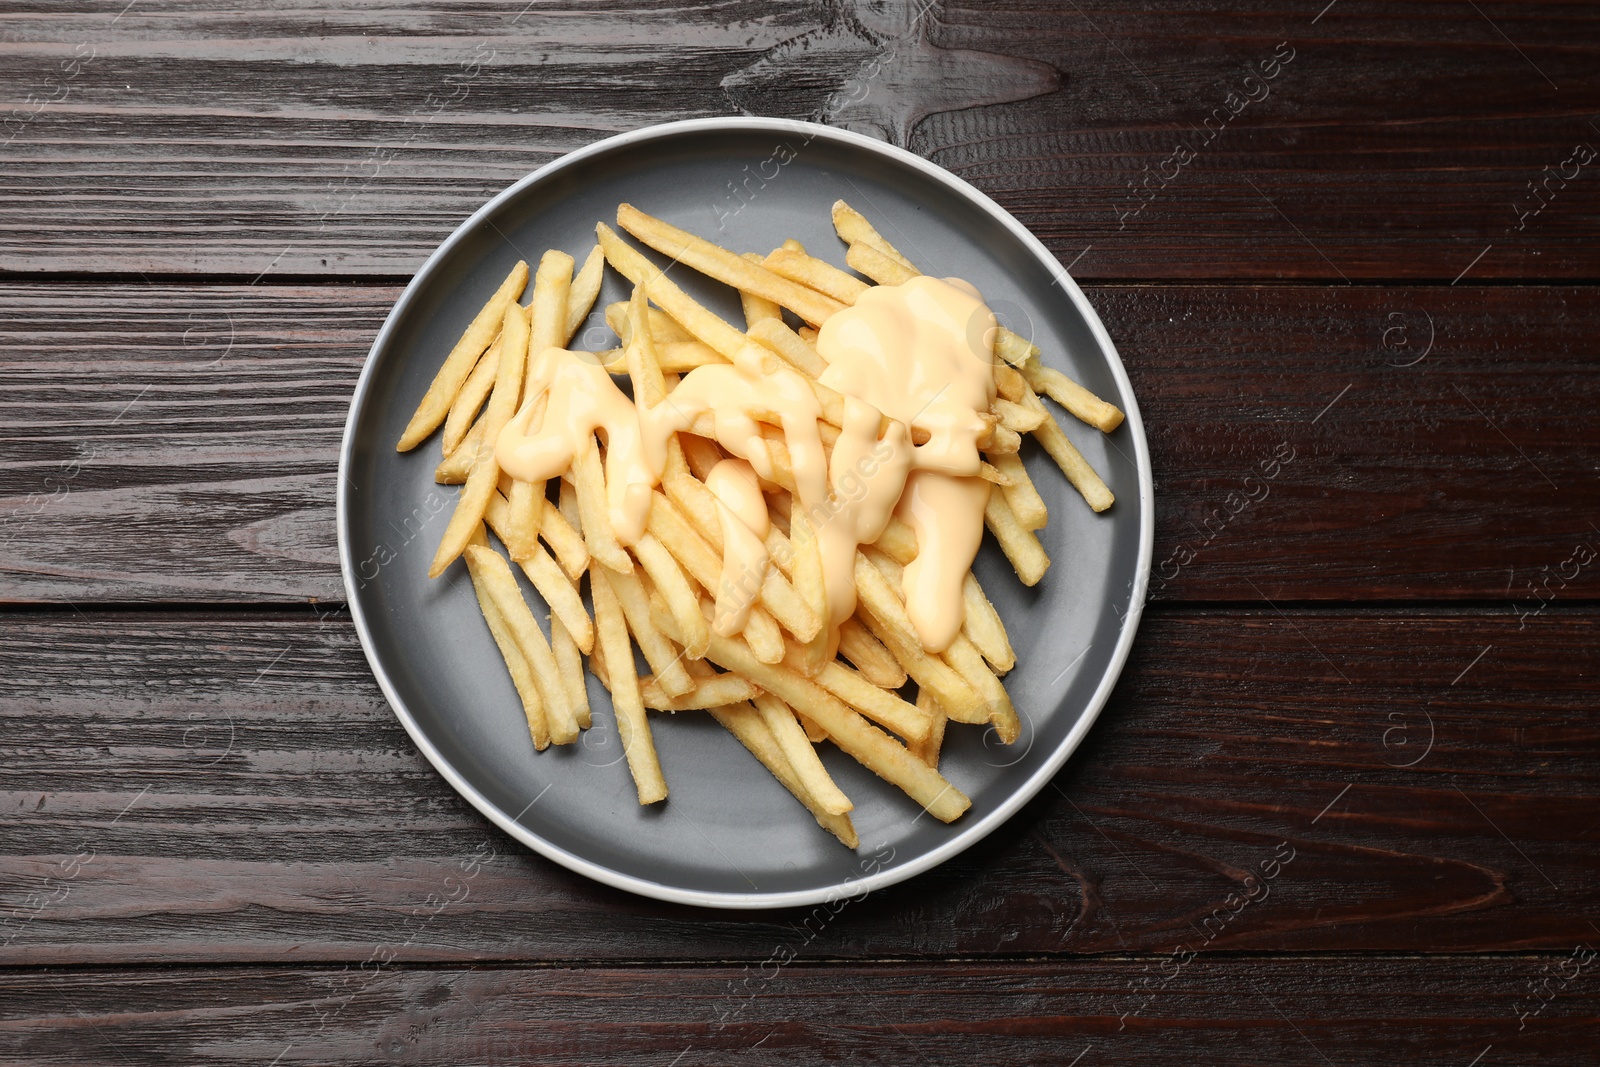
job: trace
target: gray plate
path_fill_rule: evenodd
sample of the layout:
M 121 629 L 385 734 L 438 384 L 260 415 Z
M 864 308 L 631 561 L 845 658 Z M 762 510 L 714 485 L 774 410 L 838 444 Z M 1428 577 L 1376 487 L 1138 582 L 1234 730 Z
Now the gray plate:
M 1068 758 L 1103 705 L 1131 646 L 1147 582 L 1152 546 L 1152 483 L 1141 419 L 1120 359 L 1093 310 L 1057 260 L 1002 208 L 957 177 L 905 151 L 837 129 L 784 120 L 732 118 L 676 122 L 617 136 L 572 153 L 515 184 L 468 219 L 422 266 L 381 329 L 355 391 L 341 452 L 338 516 L 340 556 L 352 614 L 373 671 L 394 710 L 423 753 L 464 797 L 516 839 L 575 871 L 643 895 L 704 906 L 750 908 L 811 904 L 888 885 L 933 867 L 990 833 L 1040 789 Z M 1031 441 L 1024 458 L 1052 514 L 1040 536 L 1055 562 L 1039 587 L 1025 590 L 991 542 L 974 566 L 1008 626 L 1019 663 L 1006 682 L 1025 723 L 1021 741 L 1006 749 L 985 728 L 951 726 L 940 770 L 974 802 L 960 821 L 946 826 L 829 745 L 826 765 L 854 802 L 861 847 L 855 854 L 835 842 L 720 726 L 701 714 L 653 715 L 654 735 L 672 796 L 649 810 L 637 806 L 605 692 L 590 679 L 595 724 L 578 745 L 534 753 L 516 697 L 459 563 L 436 582 L 425 573 L 458 491 L 433 484 L 438 438 L 403 456 L 393 446 L 449 347 L 515 262 L 560 247 L 581 260 L 594 244 L 593 227 L 623 200 L 737 250 L 768 250 L 790 236 L 840 266 L 844 249 L 830 228 L 829 207 L 841 196 L 860 209 L 927 273 L 965 278 L 981 288 L 1004 323 L 1039 343 L 1045 358 L 1127 412 L 1126 423 L 1107 439 L 1064 416 L 1065 429 L 1118 496 L 1113 509 L 1096 517 Z M 732 321 L 743 321 L 731 291 L 679 268 L 674 280 Z M 588 347 L 614 342 L 597 312 L 586 331 Z M 627 295 L 610 271 L 599 307 Z

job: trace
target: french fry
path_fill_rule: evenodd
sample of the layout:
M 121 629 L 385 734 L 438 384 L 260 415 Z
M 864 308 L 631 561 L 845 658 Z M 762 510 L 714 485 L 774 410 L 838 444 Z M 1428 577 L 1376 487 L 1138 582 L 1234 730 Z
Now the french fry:
M 576 642 L 559 617 L 551 617 L 551 647 L 561 678 L 567 689 L 573 707 L 575 719 L 580 729 L 589 729 L 592 719 L 587 693 L 582 655 Z
M 700 611 L 698 599 L 677 561 L 657 537 L 647 531 L 632 548 L 635 555 L 672 612 L 682 638 L 685 655 L 696 660 L 704 658 L 709 638 L 709 627 Z M 748 698 L 736 697 L 727 702 Z
M 649 299 L 675 320 L 693 337 L 704 342 L 730 360 L 746 342 L 745 335 L 689 297 L 645 257 L 625 242 L 602 222 L 597 224 L 597 235 L 608 262 L 633 284 L 643 286 Z
M 932 725 L 926 738 L 918 744 L 911 746 L 911 751 L 931 767 L 937 768 L 946 726 L 948 718 L 929 692 L 920 691 L 917 700 L 917 707 L 929 715 Z
M 763 262 L 768 269 L 781 276 L 820 292 L 847 306 L 852 305 L 870 287 L 858 279 L 826 262 L 794 249 L 780 248 L 767 256 Z
M 816 632 L 811 638 L 803 640 L 800 669 L 802 674 L 812 678 L 821 670 L 829 657 L 830 627 L 824 624 L 830 612 L 824 577 L 820 541 L 803 508 L 792 511 L 787 556 L 792 562 L 792 582 L 796 593 L 819 622 Z
M 522 596 L 508 562 L 490 548 L 479 545 L 468 545 L 465 550 L 470 570 L 476 571 L 528 664 L 545 710 L 552 742 L 565 745 L 577 740 L 578 728 L 570 697 L 561 678 L 549 645 Z
M 616 218 L 618 225 L 645 244 L 706 275 L 744 292 L 750 292 L 791 310 L 811 324 L 820 325 L 843 307 L 839 302 L 791 281 L 710 242 L 624 203 L 619 205 Z
M 1009 745 L 1016 740 L 1020 732 L 1019 717 L 1002 683 L 992 672 L 975 646 L 963 635 L 958 635 L 948 649 L 943 653 L 943 657 L 971 687 L 981 695 L 988 710 L 988 718 L 1002 742 Z
M 731 673 L 724 673 L 697 680 L 690 692 L 679 695 L 669 695 L 650 676 L 641 680 L 641 691 L 644 704 L 649 709 L 673 712 L 708 709 L 755 698 L 762 691 L 746 679 Z
M 474 424 L 495 383 L 499 358 L 499 334 L 485 354 L 479 359 L 453 401 L 444 425 L 442 453 L 447 457 L 457 449 Z
M 649 595 L 638 574 L 622 575 L 612 571 L 611 591 L 621 606 L 628 627 L 652 671 L 657 684 L 670 696 L 682 695 L 692 690 L 694 684 L 686 668 L 683 653 L 654 625 Z M 631 671 L 633 662 L 631 658 L 625 662 Z M 591 594 L 594 581 L 591 567 Z
M 1001 363 L 996 363 L 993 368 L 994 378 L 998 395 L 1002 398 L 1014 402 L 1020 402 L 1027 387 L 1027 383 L 1021 374 L 1011 366 Z
M 779 781 L 784 787 L 812 813 L 821 827 L 833 834 L 848 848 L 854 849 L 859 846 L 859 838 L 848 815 L 834 815 L 824 810 L 801 781 L 757 711 L 747 704 L 710 709 L 709 713 L 744 745 Z
M 781 311 L 778 304 L 766 298 L 744 290 L 740 290 L 740 300 L 746 323 L 747 331 L 761 321 L 771 320 L 782 321 Z M 746 253 L 743 258 L 758 264 L 763 262 L 762 256 L 755 253 Z
M 564 512 L 547 504 L 541 520 L 540 535 L 546 542 L 568 576 L 576 582 L 588 567 L 590 559 L 587 547 L 582 538 L 567 520 Z
M 1020 458 L 1015 454 L 993 456 L 993 463 L 1009 480 L 999 489 L 1023 528 L 1032 531 L 1044 528 L 1048 519 L 1048 513 L 1045 503 L 1030 478 Z
M 699 585 L 714 597 L 720 581 L 721 562 L 719 556 L 694 529 L 672 502 L 658 490 L 655 494 L 647 522 L 647 530 L 656 537 Z M 784 644 L 773 615 L 757 604 L 752 610 L 744 633 L 745 639 L 763 662 L 774 663 L 782 661 Z M 762 601 L 766 601 L 769 583 L 762 587 Z M 803 630 L 804 619 L 794 620 Z
M 647 305 L 644 289 L 636 285 L 629 303 L 627 318 L 629 336 L 624 349 L 624 357 L 633 388 L 635 403 L 652 409 L 664 401 L 666 394 L 666 384 L 656 353 L 655 342 L 647 326 Z
M 915 271 L 913 264 L 896 250 L 862 215 L 841 199 L 832 204 L 831 217 L 837 234 L 849 245 L 863 243 L 875 249 L 883 256 L 897 262 L 905 268 Z
M 481 415 L 454 451 L 448 453 L 435 469 L 435 481 L 439 484 L 465 484 L 483 444 L 485 421 Z
M 919 275 L 915 268 L 905 266 L 870 244 L 859 242 L 849 246 L 845 260 L 850 267 L 881 285 L 899 285 Z
M 556 344 L 560 347 L 567 347 L 590 313 L 601 289 L 605 262 L 603 253 L 598 244 L 592 248 L 583 265 L 572 278 L 567 298 L 566 315 L 561 338 Z
M 826 370 L 827 364 L 813 346 L 780 320 L 765 320 L 752 325 L 749 337 L 778 354 L 795 369 L 814 380 Z
M 858 712 L 906 740 L 909 745 L 924 739 L 931 724 L 929 719 L 893 692 L 873 685 L 854 670 L 836 661 L 826 663 L 812 680 Z
M 1112 505 L 1114 497 L 1104 482 L 1073 445 L 1053 418 L 1046 413 L 1046 418 L 1033 434 L 1095 513 L 1102 512 Z M 1024 403 L 1041 411 L 1046 410 L 1036 396 L 1024 397 Z
M 619 573 L 632 573 L 632 560 L 619 542 L 610 521 L 604 471 L 597 445 L 591 436 L 578 450 L 571 462 L 585 542 L 592 559 Z
M 753 699 L 754 706 L 805 787 L 823 810 L 835 815 L 844 815 L 853 809 L 853 803 L 838 787 L 826 770 L 792 710 L 780 700 L 762 692 Z
M 581 651 L 587 654 L 592 651 L 594 638 L 592 622 L 584 606 L 575 583 L 543 548 L 536 544 L 532 553 L 524 560 L 518 562 L 550 609 L 553 617 L 560 620 Z
M 569 254 L 553 249 L 545 252 L 535 273 L 532 301 L 529 308 L 530 322 L 527 357 L 530 366 L 547 348 L 563 346 L 570 335 L 567 328 L 574 261 Z M 543 481 L 527 482 L 517 481 L 508 495 L 512 540 L 506 544 L 513 560 L 521 561 L 535 549 L 545 503 L 545 485 Z
M 746 645 L 733 639 L 721 637 L 713 631 L 708 658 L 726 669 L 742 675 L 819 724 L 834 743 L 874 773 L 898 787 L 940 821 L 951 822 L 970 806 L 969 799 L 939 774 L 911 755 L 901 744 L 798 672 L 757 660 Z M 672 625 L 663 605 L 654 617 L 663 631 Z
M 450 407 L 461 387 L 502 326 L 508 306 L 514 303 L 526 285 L 528 276 L 528 264 L 519 261 L 496 292 L 473 319 L 445 360 L 396 445 L 399 452 L 409 451 L 429 436 L 447 417 Z
M 695 335 L 686 330 L 675 320 L 664 312 L 654 308 L 647 308 L 647 315 L 653 340 L 659 345 L 671 342 L 692 342 L 696 340 Z M 617 301 L 607 305 L 605 315 L 608 326 L 618 335 L 624 345 L 630 340 L 630 329 L 626 322 L 630 301 Z
M 1020 523 L 1003 494 L 991 492 L 985 512 L 985 524 L 993 535 L 1023 584 L 1029 586 L 1037 584 L 1048 568 L 1051 561 L 1035 535 Z
M 826 731 L 813 720 L 802 713 L 796 712 L 796 717 L 800 723 L 809 741 L 816 745 L 828 740 Z
M 1032 389 L 1049 396 L 1078 419 L 1106 433 L 1112 432 L 1124 421 L 1124 414 L 1119 408 L 1103 400 L 1060 371 L 1043 365 L 1037 357 L 1031 357 L 1019 365 L 1018 369 Z
M 631 648 L 621 606 L 611 581 L 618 575 L 602 565 L 591 567 L 591 592 L 596 611 L 597 645 L 604 648 L 604 660 L 613 668 L 608 675 L 618 731 L 640 804 L 647 805 L 666 799 L 668 790 L 653 742 L 633 664 Z
M 903 606 L 880 570 L 858 553 L 855 570 L 858 592 L 865 622 L 875 635 L 894 655 L 908 674 L 922 687 L 929 688 L 950 717 L 963 722 L 987 722 L 988 713 L 979 694 L 945 663 L 924 651 Z
M 998 397 L 993 403 L 991 410 L 999 417 L 999 424 L 1012 431 L 1019 434 L 1031 432 L 1044 422 L 1047 417 L 1045 413 L 1032 410 L 1014 402 Z
M 1003 674 L 1014 667 L 1016 659 L 1004 626 L 993 606 L 984 593 L 976 577 L 969 572 L 964 579 L 963 588 L 964 613 L 963 632 L 996 671 Z
M 529 323 L 519 305 L 511 299 L 503 311 L 501 354 L 498 364 L 496 383 L 484 414 L 484 436 L 477 458 L 444 533 L 429 570 L 429 577 L 437 577 L 460 555 L 482 520 L 490 496 L 497 486 L 499 470 L 493 454 L 493 445 L 518 404 L 522 384 Z
M 471 565 L 469 557 L 469 572 L 480 608 L 493 638 L 506 664 L 521 702 L 535 748 L 540 751 L 548 747 L 551 741 L 550 732 L 542 701 L 531 669 L 489 591 L 479 570 Z
M 839 654 L 850 661 L 867 681 L 883 689 L 894 690 L 906 685 L 907 677 L 904 669 L 883 644 L 856 618 L 852 617 L 840 625 Z

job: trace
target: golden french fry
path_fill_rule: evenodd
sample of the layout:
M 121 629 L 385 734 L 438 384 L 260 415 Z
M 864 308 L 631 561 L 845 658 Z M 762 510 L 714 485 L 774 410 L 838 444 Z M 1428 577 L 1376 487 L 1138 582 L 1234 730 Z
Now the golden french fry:
M 454 451 L 447 454 L 435 469 L 435 481 L 439 484 L 465 484 L 483 444 L 485 420 L 481 415 Z
M 768 269 L 781 276 L 824 294 L 847 306 L 853 304 L 870 286 L 844 271 L 795 249 L 781 248 L 768 255 L 762 262 Z
M 782 321 L 781 309 L 777 303 L 751 292 L 740 290 L 740 300 L 746 322 L 747 330 L 761 321 L 770 320 Z M 758 265 L 764 261 L 758 253 L 745 253 L 743 258 Z
M 611 590 L 621 606 L 628 627 L 651 669 L 657 684 L 670 696 L 682 695 L 692 690 L 693 682 L 687 671 L 683 653 L 654 625 L 649 596 L 638 574 L 623 575 L 612 572 Z M 627 663 L 630 668 L 633 662 L 630 658 Z
M 905 268 L 915 271 L 912 263 L 902 255 L 858 212 L 842 200 L 838 200 L 832 205 L 831 216 L 836 232 L 848 245 L 865 244 L 875 249 L 882 255 L 898 263 Z
M 543 548 L 536 544 L 533 552 L 519 564 L 550 608 L 553 617 L 560 620 L 579 648 L 586 654 L 592 651 L 594 635 L 592 622 L 584 606 L 575 583 Z
M 1027 408 L 1020 404 L 998 397 L 993 403 L 991 410 L 999 419 L 999 424 L 1012 431 L 1019 434 L 1031 432 L 1044 422 L 1047 414 Z
M 651 335 L 658 345 L 674 342 L 694 342 L 697 338 L 666 313 L 655 308 L 647 308 L 647 314 Z M 607 324 L 618 336 L 624 345 L 630 340 L 630 329 L 626 322 L 630 301 L 617 301 L 607 305 L 605 312 Z
M 823 572 L 821 548 L 818 536 L 804 509 L 792 510 L 786 556 L 792 563 L 791 579 L 796 593 L 819 622 L 816 633 L 802 644 L 801 673 L 812 678 L 821 670 L 829 657 L 830 628 L 826 623 L 830 611 Z
M 1020 523 L 1003 494 L 991 492 L 985 512 L 985 522 L 1024 585 L 1036 585 L 1050 565 L 1050 559 L 1035 535 Z
M 677 561 L 657 537 L 647 531 L 634 546 L 633 551 L 657 590 L 668 604 L 683 638 L 685 653 L 689 658 L 697 660 L 704 657 L 708 642 L 709 628 L 699 608 L 698 599 Z M 736 696 L 733 700 L 748 698 Z
M 455 452 L 476 422 L 480 411 L 495 384 L 499 358 L 499 334 L 480 358 L 451 404 L 444 426 L 442 445 L 443 454 L 447 457 Z
M 490 496 L 496 488 L 500 471 L 492 450 L 501 430 L 514 412 L 520 398 L 529 324 L 520 306 L 513 300 L 507 303 L 503 312 L 501 350 L 495 386 L 484 414 L 484 436 L 476 459 L 429 569 L 429 577 L 437 577 L 460 555 L 482 520 Z
M 837 661 L 829 661 L 812 680 L 858 712 L 913 744 L 923 739 L 931 725 L 930 720 L 893 692 L 873 685 L 857 672 Z
M 745 644 L 712 632 L 708 658 L 726 669 L 742 675 L 819 724 L 835 744 L 873 772 L 898 787 L 942 822 L 953 821 L 971 805 L 969 799 L 939 774 L 911 755 L 900 743 L 796 671 L 758 661 Z M 653 618 L 664 631 L 672 625 L 664 604 Z
M 929 715 L 932 725 L 926 738 L 920 743 L 911 747 L 911 751 L 930 766 L 937 768 L 946 726 L 948 718 L 929 692 L 919 691 L 917 702 L 917 707 Z
M 1004 399 L 1015 402 L 1021 402 L 1027 383 L 1019 372 L 1011 366 L 1001 363 L 996 363 L 993 368 L 994 378 L 998 395 Z
M 750 334 L 752 339 L 775 352 L 796 370 L 813 380 L 820 377 L 827 368 L 827 364 L 813 346 L 780 320 L 762 320 L 751 327 Z
M 535 274 L 532 301 L 529 308 L 530 322 L 527 356 L 529 364 L 548 348 L 563 346 L 569 336 L 566 327 L 574 261 L 567 253 L 552 249 L 544 253 Z M 521 561 L 535 550 L 545 502 L 545 483 L 517 481 L 508 495 L 512 540 L 506 544 L 513 560 Z M 545 399 L 541 397 L 535 402 L 542 407 Z
M 850 267 L 881 285 L 899 285 L 919 275 L 915 268 L 906 267 L 877 248 L 862 241 L 849 246 L 845 260 Z
M 568 576 L 576 582 L 588 567 L 590 558 L 587 547 L 583 539 L 567 520 L 565 514 L 557 508 L 549 506 L 547 501 L 541 520 L 540 533 Z
M 796 717 L 800 723 L 809 741 L 816 745 L 828 740 L 826 731 L 813 720 L 802 713 L 796 712 Z
M 883 644 L 856 618 L 844 620 L 839 629 L 840 637 L 839 654 L 850 661 L 867 681 L 883 689 L 895 690 L 906 684 L 907 676 L 904 669 Z
M 1005 673 L 1015 666 L 1015 653 L 1011 646 L 1004 626 L 992 604 L 985 595 L 976 577 L 969 572 L 964 579 L 963 587 L 964 613 L 963 632 L 997 672 Z
M 1033 390 L 1049 396 L 1078 419 L 1107 433 L 1111 432 L 1124 421 L 1123 411 L 1103 400 L 1058 370 L 1044 365 L 1034 356 L 1019 365 L 1019 371 Z
M 583 661 L 578 645 L 558 616 L 551 619 L 551 647 L 561 678 L 567 689 L 574 711 L 574 716 L 580 729 L 588 729 L 591 724 L 591 711 L 588 700 Z
M 657 357 L 654 339 L 647 327 L 647 306 L 644 289 L 636 285 L 629 303 L 627 319 L 629 335 L 624 351 L 624 357 L 633 387 L 635 403 L 651 409 L 662 403 L 666 395 L 666 383 Z
M 577 739 L 578 727 L 570 696 L 561 678 L 549 645 L 522 596 L 508 562 L 490 548 L 480 545 L 468 545 L 465 550 L 470 569 L 479 577 L 529 666 L 548 720 L 551 740 L 557 744 L 567 744 Z
M 451 405 L 460 389 L 502 325 L 507 307 L 514 303 L 527 283 L 528 265 L 520 260 L 497 291 L 476 315 L 445 360 L 403 433 L 397 447 L 398 451 L 407 452 L 425 439 L 446 419 Z
M 668 791 L 654 746 L 640 691 L 623 611 L 612 582 L 619 574 L 599 565 L 591 568 L 591 594 L 595 605 L 598 647 L 604 648 L 604 660 L 610 667 L 609 682 L 619 735 L 641 806 L 666 799 Z
M 794 770 L 821 808 L 831 814 L 842 815 L 853 810 L 853 804 L 831 778 L 792 711 L 786 704 L 769 694 L 761 693 L 753 698 L 754 705 Z
M 531 669 L 494 601 L 478 569 L 472 566 L 469 557 L 469 571 L 480 608 L 493 638 L 505 661 L 520 699 L 535 748 L 541 751 L 549 746 L 551 739 L 545 711 Z
M 1093 510 L 1099 513 L 1109 508 L 1114 501 L 1113 495 L 1104 482 L 1073 445 L 1059 425 L 1046 411 L 1046 418 L 1033 434 Z M 1045 411 L 1037 396 L 1029 394 L 1024 397 L 1023 403 L 1040 411 Z
M 574 477 L 585 542 L 592 558 L 618 573 L 632 573 L 632 560 L 621 545 L 610 522 L 604 470 L 597 446 L 592 437 L 583 442 L 573 458 L 571 469 Z
M 943 657 L 970 686 L 982 696 L 989 713 L 988 717 L 1002 742 L 1009 745 L 1016 740 L 1020 732 L 1020 725 L 1017 713 L 1001 681 L 993 674 L 977 649 L 964 635 L 958 635 L 947 650 L 943 653 Z
M 819 825 L 833 834 L 847 847 L 854 849 L 859 846 L 859 838 L 848 816 L 828 813 L 819 805 L 799 778 L 756 710 L 747 703 L 711 709 L 710 714 L 731 733 L 813 814 Z
M 650 677 L 641 680 L 641 690 L 645 706 L 651 709 L 671 712 L 708 709 L 755 698 L 762 691 L 745 679 L 729 672 L 698 680 L 689 692 L 681 695 L 669 695 Z
M 645 257 L 625 242 L 603 223 L 598 223 L 596 232 L 608 262 L 633 284 L 643 286 L 649 299 L 675 320 L 695 338 L 701 340 L 731 360 L 746 341 L 745 335 L 689 297 Z
M 839 302 L 791 281 L 710 242 L 623 203 L 617 209 L 617 223 L 635 238 L 714 279 L 740 290 L 756 294 L 791 310 L 808 322 L 818 326 L 843 307 Z
M 605 260 L 602 251 L 597 243 L 591 250 L 582 266 L 572 278 L 567 299 L 566 316 L 561 339 L 554 343 L 559 347 L 566 347 L 590 314 L 602 286 Z
M 981 698 L 957 673 L 941 660 L 924 652 L 902 604 L 879 568 L 858 553 L 855 570 L 858 593 L 862 610 L 858 615 L 891 652 L 919 686 L 929 688 L 951 717 L 964 722 L 987 722 L 988 714 Z
M 1023 528 L 1032 531 L 1044 528 L 1048 519 L 1048 511 L 1019 456 L 1015 454 L 994 455 L 992 462 L 1009 481 L 999 489 Z

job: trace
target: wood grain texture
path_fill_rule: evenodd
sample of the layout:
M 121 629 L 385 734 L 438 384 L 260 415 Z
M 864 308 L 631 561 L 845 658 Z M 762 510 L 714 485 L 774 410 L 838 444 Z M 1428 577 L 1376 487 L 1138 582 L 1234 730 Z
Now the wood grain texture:
M 1588 842 L 1600 772 L 1600 727 L 1590 691 L 1600 660 L 1596 615 L 1555 610 L 1529 620 L 1436 612 L 1304 611 L 1165 611 L 1149 614 L 1122 683 L 1085 744 L 1050 788 L 993 836 L 932 872 L 843 908 L 729 915 L 655 903 L 592 883 L 522 849 L 473 811 L 421 757 L 381 698 L 344 615 L 15 612 L 0 615 L 0 847 L 0 964 L 187 962 L 762 959 L 776 942 L 809 959 L 1255 951 L 1558 951 L 1595 938 L 1585 920 L 1600 897 L 1600 867 Z
M 1573 149 L 1600 144 L 1593 117 L 1600 108 L 1600 14 L 1577 3 L 1394 6 L 1349 0 L 1318 16 L 1318 5 L 1260 0 L 1241 6 L 1078 3 L 936 4 L 919 18 L 916 2 L 651 4 L 395 2 L 379 11 L 345 0 L 304 13 L 225 3 L 101 3 L 72 16 L 44 4 L 9 2 L 0 29 L 0 86 L 7 179 L 0 191 L 0 270 L 404 275 L 487 197 L 552 158 L 612 133 L 675 118 L 739 113 L 811 116 L 891 135 L 997 197 L 1085 278 L 1415 278 L 1593 278 L 1600 236 L 1600 182 Z
M 1037 964 L 655 968 L 316 971 L 186 969 L 153 973 L 80 972 L 0 975 L 0 1063 L 20 1065 L 319 1064 L 393 1063 L 485 1067 L 519 1064 L 777 1064 L 1128 1065 L 1398 1063 L 1422 1058 L 1465 1065 L 1491 1045 L 1497 1063 L 1586 1065 L 1600 1000 L 1591 974 L 1581 974 L 1520 1030 L 1515 1008 L 1529 978 L 1555 972 L 1559 958 L 1493 957 L 1481 960 L 1293 957 L 1193 962 L 1136 1016 L 1124 1018 L 1127 985 L 1141 981 L 1149 963 L 1136 959 Z
M 1147 425 L 1157 484 L 1157 541 L 1151 594 L 1158 600 L 1494 598 L 1530 611 L 1546 600 L 1595 597 L 1594 568 L 1570 566 L 1577 544 L 1600 544 L 1593 521 L 1600 494 L 1593 461 L 1600 430 L 1584 413 L 1600 407 L 1600 375 L 1593 339 L 1600 330 L 1600 293 L 1581 287 L 1416 288 L 1195 286 L 1095 286 L 1088 292 L 1125 360 Z M 389 287 L 106 286 L 75 284 L 0 286 L 0 415 L 7 423 L 0 461 L 0 598 L 16 601 L 277 602 L 341 597 L 333 523 L 337 451 L 351 391 L 369 345 L 398 291 Z

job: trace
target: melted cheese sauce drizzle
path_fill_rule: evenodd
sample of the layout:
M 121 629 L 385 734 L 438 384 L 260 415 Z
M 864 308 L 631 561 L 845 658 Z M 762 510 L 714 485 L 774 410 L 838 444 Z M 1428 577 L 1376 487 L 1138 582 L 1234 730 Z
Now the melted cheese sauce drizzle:
M 737 353 L 733 363 L 696 367 L 659 404 L 635 406 L 593 357 L 551 348 L 540 355 L 529 376 L 522 408 L 497 439 L 496 459 L 515 478 L 534 481 L 558 477 L 597 430 L 605 436 L 609 514 L 619 540 L 631 545 L 643 534 L 653 488 L 663 475 L 671 435 L 690 430 L 713 438 L 734 457 L 713 468 L 707 483 L 718 500 L 725 549 L 715 629 L 726 637 L 742 630 L 769 564 L 764 545 L 768 519 L 758 480 L 785 483 L 761 424 L 780 426 L 796 496 L 817 532 L 829 612 L 830 648 L 837 645 L 837 627 L 855 611 L 854 563 L 857 547 L 876 541 L 894 514 L 917 532 L 918 555 L 903 573 L 907 612 L 925 649 L 940 653 L 953 641 L 963 622 L 962 585 L 980 542 L 990 483 L 978 477 L 981 460 L 977 444 L 995 395 L 992 358 L 996 320 L 975 289 L 963 282 L 921 276 L 898 286 L 871 287 L 853 306 L 830 316 L 817 337 L 817 349 L 828 366 L 819 381 L 844 396 L 842 425 L 836 435 L 821 426 L 822 408 L 810 383 L 753 341 Z

